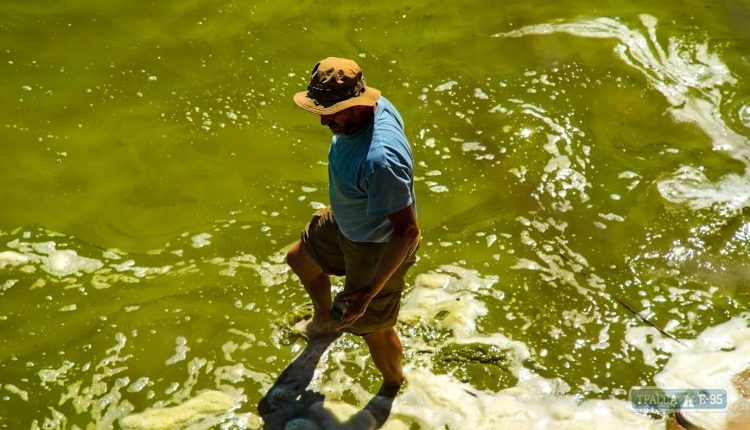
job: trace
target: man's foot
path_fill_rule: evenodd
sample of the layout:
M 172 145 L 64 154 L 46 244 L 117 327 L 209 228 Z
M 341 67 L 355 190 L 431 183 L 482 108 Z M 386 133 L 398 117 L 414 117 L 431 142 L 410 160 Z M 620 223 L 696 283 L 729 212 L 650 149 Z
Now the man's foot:
M 333 322 L 319 322 L 313 318 L 311 319 L 304 319 L 295 324 L 292 328 L 292 333 L 298 334 L 308 340 L 323 338 L 339 337 L 342 333 L 334 328 Z

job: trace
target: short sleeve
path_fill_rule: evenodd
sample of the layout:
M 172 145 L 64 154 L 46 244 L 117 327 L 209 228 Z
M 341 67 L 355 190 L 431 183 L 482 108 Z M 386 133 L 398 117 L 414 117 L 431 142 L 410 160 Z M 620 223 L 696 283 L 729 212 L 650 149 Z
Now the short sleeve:
M 409 169 L 405 167 L 396 165 L 390 165 L 377 168 L 372 173 L 367 189 L 368 201 L 367 214 L 370 216 L 384 217 L 405 208 L 413 203 L 411 191 L 411 173 Z

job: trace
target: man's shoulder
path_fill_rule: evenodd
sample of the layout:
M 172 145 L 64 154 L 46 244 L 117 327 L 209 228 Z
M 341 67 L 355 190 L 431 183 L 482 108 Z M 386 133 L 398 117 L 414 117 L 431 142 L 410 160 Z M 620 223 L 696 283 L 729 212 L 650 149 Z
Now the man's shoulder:
M 374 142 L 380 141 L 380 143 L 385 144 L 395 141 L 408 145 L 403 121 L 399 113 L 393 105 L 388 100 L 381 96 L 380 104 L 378 107 L 378 111 L 374 122 L 373 137 Z
M 376 126 L 379 124 L 383 124 L 396 123 L 399 129 L 403 130 L 403 120 L 399 111 L 388 99 L 383 96 L 381 96 L 378 101 L 378 106 L 375 121 Z

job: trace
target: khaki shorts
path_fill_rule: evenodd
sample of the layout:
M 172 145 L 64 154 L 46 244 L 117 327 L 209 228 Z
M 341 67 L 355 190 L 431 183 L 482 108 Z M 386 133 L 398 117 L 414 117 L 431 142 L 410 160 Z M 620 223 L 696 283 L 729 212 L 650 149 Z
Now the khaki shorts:
M 301 240 L 307 251 L 328 275 L 345 276 L 344 292 L 364 287 L 369 281 L 387 243 L 355 242 L 347 239 L 340 230 L 329 207 L 316 212 L 302 234 Z M 357 335 L 363 336 L 394 327 L 396 323 L 400 306 L 400 298 L 405 285 L 404 277 L 409 268 L 415 263 L 416 246 L 403 263 L 391 277 L 380 292 L 371 301 L 364 315 L 344 330 Z

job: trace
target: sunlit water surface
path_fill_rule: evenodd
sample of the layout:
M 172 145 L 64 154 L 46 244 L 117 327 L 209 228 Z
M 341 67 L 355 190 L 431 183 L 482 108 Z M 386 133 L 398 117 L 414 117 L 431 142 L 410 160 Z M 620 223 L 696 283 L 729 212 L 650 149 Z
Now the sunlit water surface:
M 85 2 L 4 2 L 0 9 L 1 142 L 0 233 L 0 429 L 253 429 L 271 426 L 257 406 L 264 397 L 288 410 L 273 428 L 374 428 L 377 418 L 367 406 L 381 382 L 360 339 L 343 336 L 323 352 L 306 393 L 315 400 L 295 410 L 294 389 L 273 383 L 306 346 L 289 327 L 310 312 L 306 296 L 282 259 L 314 209 L 326 204 L 326 130 L 290 101 L 316 60 L 333 54 L 357 59 L 370 82 L 400 107 L 415 153 L 419 215 L 424 234 L 419 261 L 410 272 L 398 328 L 404 344 L 408 384 L 391 406 L 385 429 L 663 428 L 667 414 L 638 414 L 629 407 L 628 390 L 636 386 L 727 388 L 732 406 L 727 412 L 685 414 L 705 428 L 744 427 L 748 393 L 737 376 L 750 368 L 749 293 L 750 211 L 750 3 L 735 1 L 704 3 L 563 2 L 553 5 L 498 5 L 493 2 L 423 2 L 413 7 L 394 2 L 330 8 L 307 2 L 190 2 L 89 4 Z

